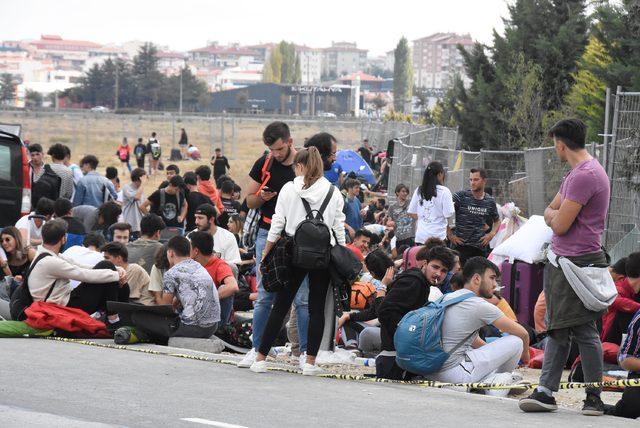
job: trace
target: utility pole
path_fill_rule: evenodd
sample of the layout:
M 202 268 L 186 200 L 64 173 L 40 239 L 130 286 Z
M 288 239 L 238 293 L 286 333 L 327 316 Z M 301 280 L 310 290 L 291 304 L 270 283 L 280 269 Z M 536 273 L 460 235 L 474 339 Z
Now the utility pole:
M 116 60 L 115 67 L 115 86 L 114 107 L 114 111 L 118 111 L 119 101 L 119 75 L 118 64 Z
M 180 68 L 180 78 L 179 97 L 179 116 L 183 115 L 182 114 L 183 102 L 183 74 L 184 68 Z

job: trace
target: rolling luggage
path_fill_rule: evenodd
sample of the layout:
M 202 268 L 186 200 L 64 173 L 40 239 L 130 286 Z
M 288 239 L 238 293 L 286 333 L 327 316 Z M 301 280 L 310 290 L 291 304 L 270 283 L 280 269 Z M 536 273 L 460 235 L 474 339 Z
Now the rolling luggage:
M 502 285 L 503 287 L 501 291 L 502 296 L 508 302 L 515 313 L 519 322 L 530 326 L 534 326 L 534 308 L 539 295 L 543 289 L 543 278 L 544 264 L 540 263 L 532 264 L 516 260 L 511 263 L 507 260 L 502 263 L 501 267 Z

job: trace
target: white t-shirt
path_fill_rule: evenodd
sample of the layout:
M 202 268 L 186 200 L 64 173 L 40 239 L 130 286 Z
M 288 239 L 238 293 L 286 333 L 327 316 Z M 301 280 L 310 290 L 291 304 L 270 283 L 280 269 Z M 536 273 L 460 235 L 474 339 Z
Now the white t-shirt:
M 214 251 L 220 254 L 222 259 L 229 263 L 241 263 L 241 258 L 238 245 L 234 234 L 223 228 L 217 227 L 216 233 L 213 235 L 214 245 Z
M 91 250 L 85 247 L 76 245 L 69 248 L 63 252 L 63 255 L 68 258 L 79 264 L 92 268 L 98 263 L 104 259 L 103 253 Z M 74 289 L 81 283 L 75 280 L 70 280 L 71 288 Z
M 28 218 L 36 213 L 35 212 L 31 212 L 30 214 L 24 216 L 19 219 L 15 226 L 18 229 L 27 230 L 27 240 L 26 245 L 30 245 L 31 240 L 34 239 L 41 240 L 42 238 L 41 229 L 42 231 L 42 225 L 44 225 L 44 220 L 40 227 L 37 227 L 34 220 Z
M 429 237 L 435 237 L 444 240 L 447 235 L 447 219 L 455 214 L 455 208 L 450 190 L 446 187 L 441 185 L 437 185 L 437 195 L 428 201 L 424 200 L 421 201 L 421 196 L 418 191 L 419 187 L 415 190 L 409 205 L 407 212 L 411 214 L 417 214 L 415 243 L 424 243 Z

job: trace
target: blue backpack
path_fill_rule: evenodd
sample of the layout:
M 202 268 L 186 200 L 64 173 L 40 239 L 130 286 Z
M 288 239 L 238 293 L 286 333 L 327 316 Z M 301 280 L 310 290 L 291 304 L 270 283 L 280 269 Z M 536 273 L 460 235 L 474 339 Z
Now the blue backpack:
M 414 374 L 427 375 L 438 371 L 449 357 L 453 353 L 469 339 L 476 332 L 473 332 L 447 353 L 443 349 L 441 336 L 443 319 L 446 308 L 473 297 L 474 293 L 467 293 L 463 295 L 443 302 L 444 296 L 434 302 L 428 302 L 425 306 L 406 314 L 401 320 L 394 335 L 394 344 L 396 351 L 396 363 L 403 369 Z

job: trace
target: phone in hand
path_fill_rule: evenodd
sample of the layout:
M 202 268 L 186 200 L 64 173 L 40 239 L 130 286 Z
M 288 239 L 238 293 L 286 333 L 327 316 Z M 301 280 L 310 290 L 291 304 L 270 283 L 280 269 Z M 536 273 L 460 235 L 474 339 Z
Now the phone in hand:
M 275 193 L 275 191 L 267 186 L 266 186 L 261 189 L 265 192 L 271 193 Z

